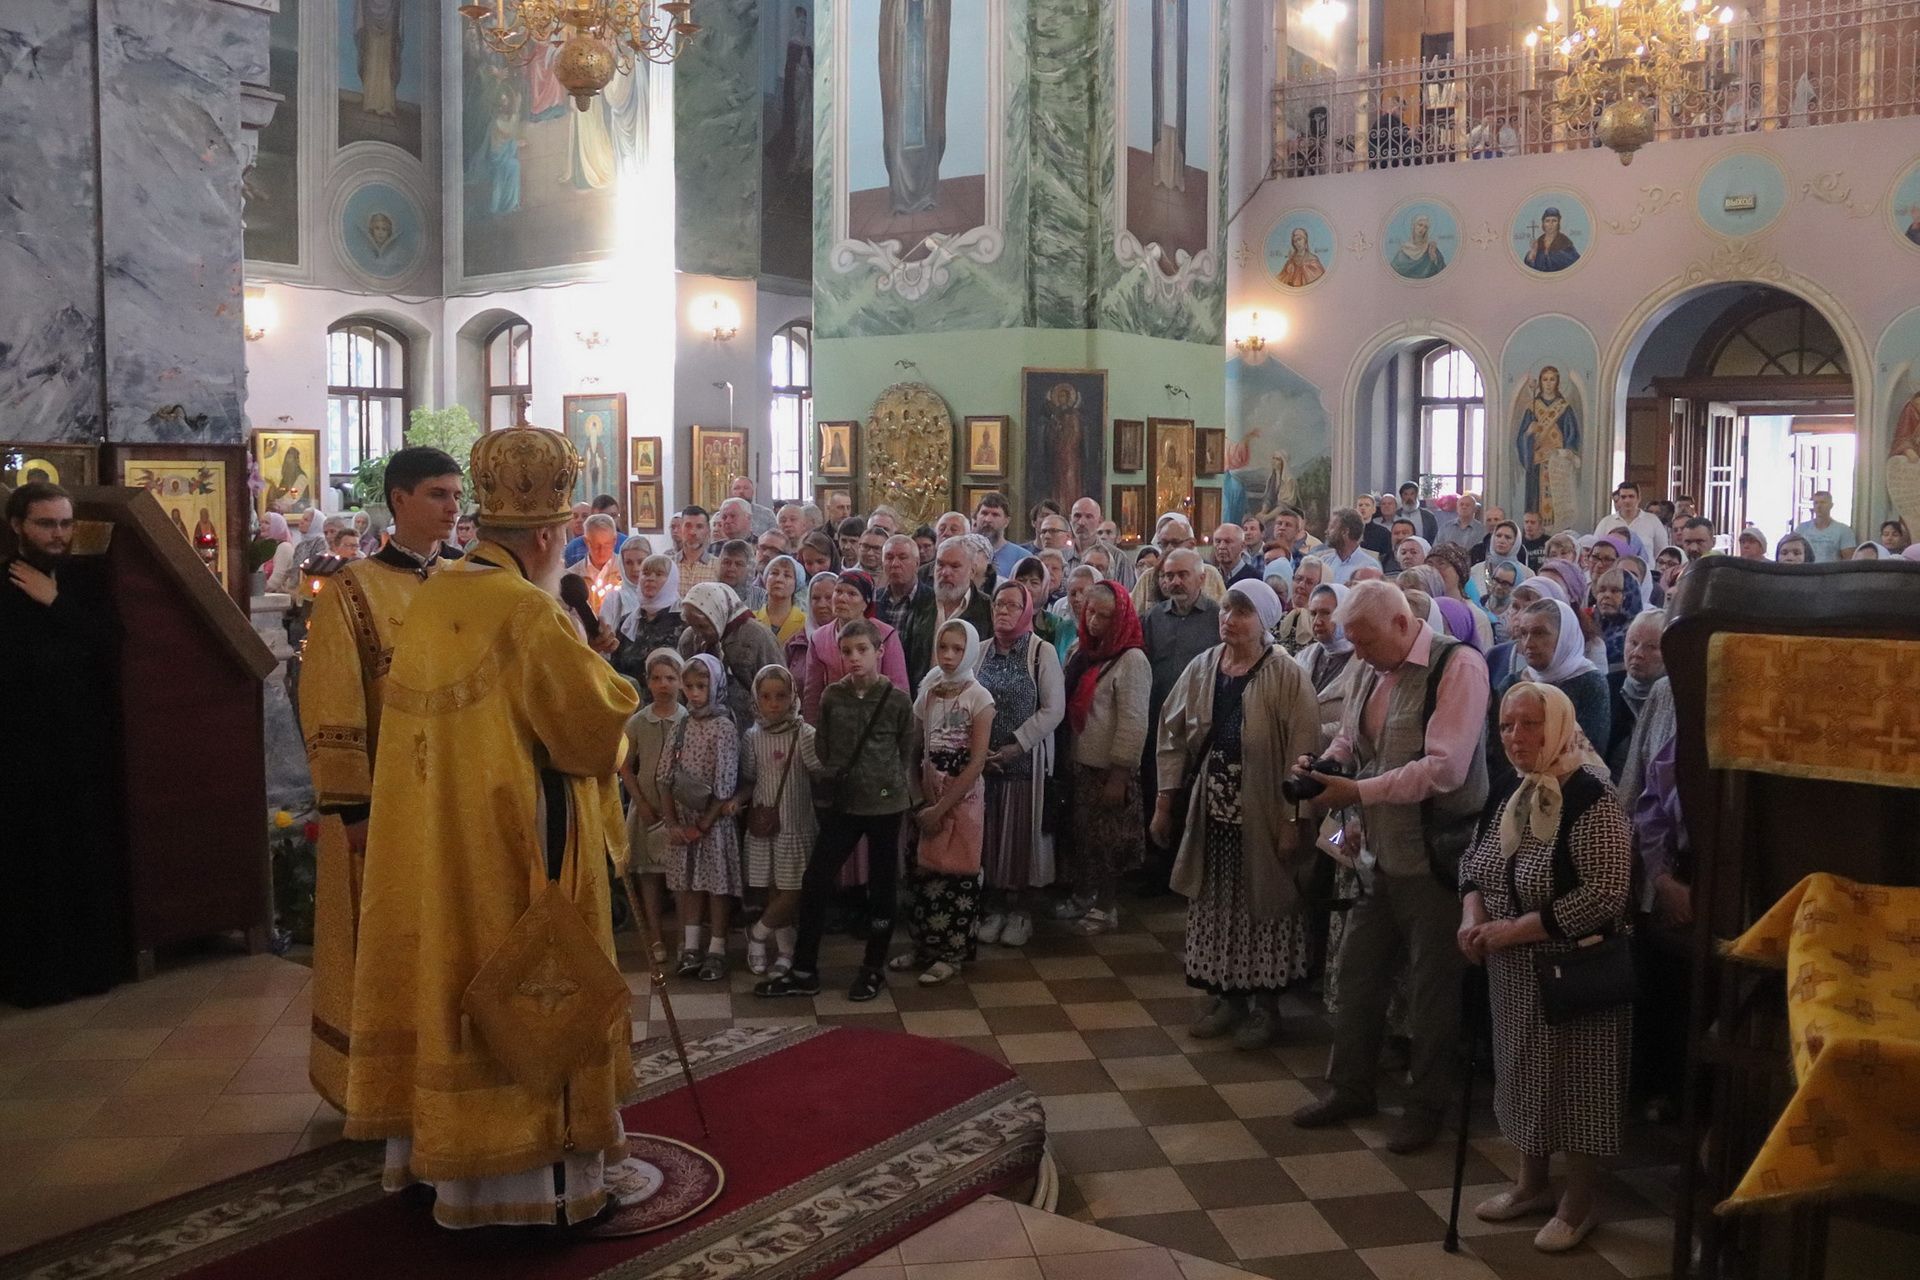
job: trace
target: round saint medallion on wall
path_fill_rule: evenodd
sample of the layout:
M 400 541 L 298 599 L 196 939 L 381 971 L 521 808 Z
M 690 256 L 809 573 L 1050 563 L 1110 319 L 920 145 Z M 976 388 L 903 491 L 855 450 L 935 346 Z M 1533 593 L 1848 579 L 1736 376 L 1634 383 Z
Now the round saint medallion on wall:
M 1390 213 L 1385 222 L 1381 252 L 1386 266 L 1398 278 L 1416 284 L 1428 282 L 1440 276 L 1458 256 L 1461 244 L 1458 217 L 1450 206 L 1431 198 L 1421 197 L 1404 202 Z
M 387 182 L 372 179 L 355 189 L 344 201 L 338 230 L 343 257 L 362 274 L 377 282 L 392 282 L 404 278 L 416 268 L 425 246 L 424 220 L 416 202 L 409 195 Z
M 1269 281 L 1288 293 L 1309 290 L 1330 274 L 1336 265 L 1337 247 L 1331 223 L 1318 210 L 1301 208 L 1290 211 L 1279 218 L 1266 236 L 1265 259 Z
M 1920 161 L 1915 161 L 1894 182 L 1889 198 L 1889 214 L 1893 231 L 1900 243 L 1910 251 L 1920 254 Z
M 1729 237 L 1749 237 L 1765 231 L 1775 224 L 1786 205 L 1789 186 L 1783 169 L 1773 157 L 1759 150 L 1741 148 L 1726 153 L 1703 172 L 1696 195 L 1696 213 L 1703 225 L 1716 234 Z
M 1583 265 L 1594 246 L 1594 219 L 1583 198 L 1568 190 L 1549 188 L 1532 193 L 1519 205 L 1509 226 L 1508 240 L 1511 259 L 1527 274 L 1542 276 L 1565 274 Z

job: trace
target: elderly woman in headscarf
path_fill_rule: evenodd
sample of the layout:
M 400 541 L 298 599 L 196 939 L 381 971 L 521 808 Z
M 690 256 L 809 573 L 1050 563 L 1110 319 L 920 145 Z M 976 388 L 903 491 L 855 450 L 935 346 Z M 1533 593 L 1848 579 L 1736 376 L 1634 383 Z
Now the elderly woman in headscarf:
M 1508 519 L 1495 524 L 1489 533 L 1484 560 L 1471 568 L 1468 577 L 1468 595 L 1474 600 L 1492 611 L 1489 603 L 1492 571 L 1500 565 L 1513 565 L 1516 571 L 1513 578 L 1516 583 L 1530 576 L 1518 525 Z
M 1317 557 L 1307 557 L 1291 573 L 1291 608 L 1283 617 L 1275 629 L 1275 639 L 1290 656 L 1296 654 L 1312 641 L 1312 622 L 1307 608 L 1312 593 L 1327 577 L 1327 562 Z
M 611 658 L 616 669 L 644 688 L 648 658 L 658 648 L 676 648 L 685 627 L 680 611 L 679 574 L 677 561 L 663 553 L 642 556 L 633 607 L 622 611 L 617 632 L 621 642 Z
M 1272 639 L 1282 603 L 1264 581 L 1236 582 L 1219 614 L 1220 644 L 1192 659 L 1163 703 L 1157 754 L 1158 789 L 1152 826 L 1156 843 L 1178 847 L 1171 887 L 1189 900 L 1184 956 L 1187 983 L 1211 997 L 1189 1032 L 1198 1040 L 1234 1033 L 1236 1049 L 1265 1049 L 1280 1036 L 1278 996 L 1309 972 L 1311 934 L 1301 893 L 1317 854 L 1280 789 L 1291 760 L 1318 752 L 1324 742 L 1313 687 L 1300 665 L 1289 660 Z M 1182 831 L 1174 831 L 1176 808 L 1190 791 Z
M 1608 569 L 1599 576 L 1593 587 L 1594 601 L 1593 616 L 1605 646 L 1607 673 L 1619 672 L 1624 666 L 1627 631 L 1633 620 L 1643 610 L 1638 580 L 1616 567 Z
M 1531 605 L 1510 622 L 1515 652 L 1525 660 L 1512 684 L 1527 682 L 1552 685 L 1561 691 L 1573 705 L 1580 729 L 1590 743 L 1609 742 L 1611 718 L 1611 692 L 1605 675 L 1587 655 L 1585 638 L 1577 611 L 1563 600 L 1544 600 Z M 1499 749 L 1497 724 L 1490 723 L 1488 758 L 1489 777 L 1496 783 L 1508 775 L 1510 766 Z M 1492 723 L 1495 711 L 1490 706 L 1489 719 Z M 1496 698 L 1505 690 L 1495 690 Z
M 265 590 L 269 592 L 288 592 L 296 589 L 298 584 L 298 564 L 295 557 L 295 539 L 283 514 L 270 510 L 262 517 L 260 533 L 262 538 L 274 540 L 273 554 L 266 566 Z
M 1334 612 L 1347 597 L 1348 587 L 1327 582 L 1313 589 L 1308 599 L 1308 613 L 1313 641 L 1292 656 L 1307 675 L 1315 693 L 1324 739 L 1329 742 L 1338 732 L 1343 715 L 1347 686 L 1345 676 L 1353 656 L 1353 646 L 1341 625 L 1334 620 Z
M 1395 550 L 1396 562 L 1404 569 L 1424 564 L 1432 548 L 1430 542 L 1425 538 L 1418 535 L 1412 535 L 1400 541 Z
M 704 652 L 724 664 L 726 675 L 726 704 L 737 728 L 751 727 L 755 720 L 753 682 L 762 667 L 781 664 L 784 656 L 770 629 L 754 617 L 731 587 L 718 582 L 702 582 L 689 589 L 680 610 L 686 626 L 679 639 L 679 652 L 688 658 Z
M 847 674 L 839 643 L 840 630 L 855 619 L 866 618 L 880 636 L 879 673 L 903 692 L 912 694 L 902 640 L 895 628 L 873 616 L 874 583 L 863 570 L 844 571 L 832 585 L 831 612 L 828 622 L 809 630 L 804 667 L 795 671 L 801 683 L 803 718 L 818 726 L 821 700 L 827 687 Z
M 986 893 L 985 914 L 978 930 L 979 942 L 1021 947 L 1032 937 L 1032 912 L 1027 903 L 1033 892 L 1052 883 L 1055 874 L 1053 833 L 1045 818 L 1054 765 L 1055 733 L 1065 715 L 1065 690 L 1060 660 L 1036 630 L 1033 598 L 1021 581 L 1003 582 L 992 597 L 993 628 L 982 649 L 976 677 L 995 702 L 986 776 L 982 866 Z
M 1631 1046 L 1632 1004 L 1624 1002 L 1552 1025 L 1543 1013 L 1539 967 L 1598 935 L 1630 933 L 1631 831 L 1591 743 L 1579 728 L 1574 705 L 1553 685 L 1531 681 L 1512 687 L 1499 703 L 1498 734 L 1514 775 L 1497 797 L 1459 868 L 1463 903 L 1458 945 L 1470 963 L 1487 965 L 1490 980 L 1496 1079 L 1494 1109 L 1502 1134 L 1524 1157 L 1516 1185 L 1480 1203 L 1476 1215 L 1495 1223 L 1552 1212 L 1533 1242 L 1544 1252 L 1566 1252 L 1583 1242 L 1597 1221 L 1597 1160 L 1619 1152 Z M 1548 1181 L 1551 1156 L 1557 1152 L 1568 1156 L 1569 1182 L 1556 1200 Z
M 1078 617 L 1078 639 L 1065 671 L 1066 709 L 1071 738 L 1071 805 L 1075 833 L 1060 860 L 1060 875 L 1091 908 L 1071 926 L 1077 932 L 1093 934 L 1117 930 L 1120 915 L 1115 896 L 1119 876 L 1139 864 L 1145 852 L 1139 781 L 1149 719 L 1151 676 L 1141 624 L 1129 594 L 1110 579 L 1087 588 Z

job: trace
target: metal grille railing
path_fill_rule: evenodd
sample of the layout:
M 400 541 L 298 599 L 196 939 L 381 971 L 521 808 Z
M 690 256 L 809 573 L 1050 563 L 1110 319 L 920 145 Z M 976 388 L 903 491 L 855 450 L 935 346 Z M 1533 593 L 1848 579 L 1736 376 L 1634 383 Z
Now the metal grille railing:
M 1587 122 L 1558 123 L 1524 90 L 1537 51 L 1519 48 L 1383 65 L 1361 73 L 1287 81 L 1276 88 L 1274 173 L 1291 177 L 1581 149 L 1593 146 Z M 1656 140 L 1920 115 L 1920 0 L 1869 3 L 1817 0 L 1800 11 L 1734 23 L 1711 42 L 1703 73 L 1705 105 L 1686 119 L 1658 118 Z

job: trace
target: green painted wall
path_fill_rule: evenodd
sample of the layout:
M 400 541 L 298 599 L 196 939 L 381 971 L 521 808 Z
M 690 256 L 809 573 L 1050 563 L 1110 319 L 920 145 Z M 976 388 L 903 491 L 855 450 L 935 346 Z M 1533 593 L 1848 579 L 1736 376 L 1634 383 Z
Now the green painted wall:
M 700 0 L 692 19 L 703 29 L 673 65 L 676 204 L 676 265 L 683 272 L 747 279 L 760 274 L 760 200 L 762 129 L 760 24 L 758 0 Z
M 1168 299 L 1143 283 L 1144 267 L 1123 267 L 1115 252 L 1115 27 L 1125 6 L 1100 0 L 1003 0 L 1002 179 L 1006 203 L 1001 250 L 991 263 L 958 257 L 941 263 L 941 278 L 914 298 L 878 278 L 868 251 L 834 243 L 836 102 L 846 94 L 847 69 L 837 65 L 833 39 L 835 12 L 848 0 L 818 0 L 816 28 L 815 317 L 815 418 L 864 420 L 877 396 L 896 381 L 923 380 L 944 396 L 954 416 L 1007 414 L 1022 441 L 1021 369 L 1026 366 L 1108 370 L 1107 418 L 1186 417 L 1203 426 L 1225 426 L 1225 262 L 1182 297 Z M 1228 2 L 1217 2 L 1217 221 L 1224 221 L 1227 93 L 1225 35 Z M 1107 482 L 1145 483 L 1145 474 L 1110 475 Z M 977 2 L 954 5 L 956 23 Z M 1016 476 L 1014 497 L 1027 501 Z

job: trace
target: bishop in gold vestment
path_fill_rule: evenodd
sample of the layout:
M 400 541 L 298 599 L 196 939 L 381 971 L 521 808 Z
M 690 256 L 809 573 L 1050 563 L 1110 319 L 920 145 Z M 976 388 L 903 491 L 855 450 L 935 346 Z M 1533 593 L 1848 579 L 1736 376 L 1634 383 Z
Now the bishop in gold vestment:
M 356 932 L 364 857 L 350 848 L 346 827 L 367 820 L 385 684 L 396 640 L 416 592 L 441 562 L 436 555 L 422 560 L 392 542 L 374 557 L 351 562 L 323 578 L 302 652 L 300 716 L 320 820 L 315 883 L 313 1011 L 309 1054 L 310 1078 L 317 1092 L 337 1109 L 344 1110 Z
M 481 502 L 481 537 L 461 564 L 435 576 L 418 591 L 387 679 L 355 972 L 346 1133 L 354 1139 L 388 1138 L 388 1187 L 424 1180 L 436 1188 L 435 1218 L 443 1225 L 542 1224 L 587 1220 L 604 1207 L 603 1164 L 626 1154 L 617 1105 L 629 1090 L 628 1023 L 623 1009 L 550 1097 L 518 1083 L 463 1010 L 463 995 L 537 897 L 547 893 L 551 857 L 561 888 L 609 963 L 613 962 L 608 857 L 625 839 L 606 802 L 637 694 L 606 661 L 583 644 L 545 579 L 558 577 L 571 469 L 546 474 L 546 455 L 575 456 L 558 433 L 523 427 L 489 433 L 475 446 L 473 476 Z M 490 503 L 525 506 L 531 491 L 552 493 L 550 564 L 535 563 L 490 538 Z M 501 524 L 528 530 L 549 517 L 534 513 Z

